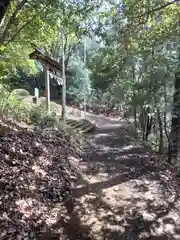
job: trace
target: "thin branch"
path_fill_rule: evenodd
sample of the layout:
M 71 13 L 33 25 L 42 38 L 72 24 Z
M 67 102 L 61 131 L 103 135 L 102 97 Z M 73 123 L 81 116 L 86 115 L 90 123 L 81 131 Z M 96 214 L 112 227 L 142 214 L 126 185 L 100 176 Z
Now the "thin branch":
M 52 3 L 50 1 L 49 4 L 45 6 L 36 14 L 28 21 L 13 35 L 15 36 L 12 36 L 10 40 L 9 39 L 5 45 L 7 45 L 11 42 L 14 41 L 14 40 L 23 29 L 27 26 L 38 16 Z
M 153 9 L 148 12 L 149 14 L 152 13 L 159 11 L 169 6 L 178 2 L 180 2 L 180 0 L 177 0 L 173 2 L 169 2 L 165 4 L 160 6 Z
M 160 6 L 154 8 L 150 10 L 149 10 L 141 15 L 134 17 L 132 17 L 132 19 L 136 18 L 140 18 L 146 16 L 146 17 L 153 13 L 154 13 L 163 9 L 166 8 L 171 5 L 176 4 L 179 2 L 180 2 L 180 0 L 175 0 L 177 1 L 169 2 Z

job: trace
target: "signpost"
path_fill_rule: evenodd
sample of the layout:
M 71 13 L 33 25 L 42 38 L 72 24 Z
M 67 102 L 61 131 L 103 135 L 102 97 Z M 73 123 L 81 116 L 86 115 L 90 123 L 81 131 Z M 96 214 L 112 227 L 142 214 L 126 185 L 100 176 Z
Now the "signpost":
M 33 103 L 36 104 L 37 104 L 37 100 L 39 97 L 39 89 L 37 88 L 35 88 L 34 91 Z
M 39 90 L 40 89 L 36 88 L 34 90 L 34 96 L 37 98 L 39 98 Z

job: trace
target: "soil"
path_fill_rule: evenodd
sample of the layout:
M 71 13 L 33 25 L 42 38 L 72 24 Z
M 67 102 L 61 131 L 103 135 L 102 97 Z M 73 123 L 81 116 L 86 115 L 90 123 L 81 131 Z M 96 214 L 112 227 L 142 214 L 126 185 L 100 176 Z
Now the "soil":
M 87 115 L 92 120 L 96 123 L 98 128 L 96 132 L 89 136 L 90 145 L 84 152 L 80 165 L 82 172 L 82 177 L 76 184 L 72 191 L 74 199 L 68 202 L 67 208 L 69 209 L 69 219 L 66 223 L 66 229 L 67 239 L 77 239 L 108 240 L 112 239 L 116 240 L 135 240 L 139 239 L 150 240 L 157 240 L 180 239 L 180 218 L 179 183 L 172 171 L 171 167 L 163 163 L 159 163 L 156 155 L 149 157 L 148 149 L 141 144 L 132 130 L 131 126 L 122 120 L 114 120 L 100 116 Z
M 38 134 L 32 133 L 25 130 L 15 130 L 1 131 L 1 137 L 4 143 L 12 143 L 6 150 L 15 155 L 19 166 L 9 165 L 2 154 L 1 163 L 3 180 L 9 184 L 12 179 L 16 184 L 15 190 L 1 189 L 0 212 L 1 210 L 0 223 L 1 230 L 0 240 L 26 240 L 30 239 L 37 240 L 112 240 L 171 240 L 180 239 L 180 213 L 179 182 L 174 175 L 171 167 L 167 165 L 163 159 L 159 162 L 156 155 L 149 156 L 148 148 L 142 145 L 134 133 L 131 125 L 122 120 L 114 120 L 101 116 L 87 114 L 87 118 L 97 124 L 97 130 L 87 136 L 89 143 L 84 149 L 81 162 L 72 157 L 71 161 L 79 165 L 81 172 L 80 176 L 71 188 L 71 194 L 59 199 L 59 184 L 67 187 L 66 180 L 70 175 L 68 169 L 68 159 L 65 154 L 61 138 L 55 132 L 55 137 L 50 140 L 51 132 L 46 135 L 44 131 Z M 53 183 L 56 194 L 45 196 L 40 192 L 42 183 L 45 183 L 44 190 Z M 36 171 L 46 171 L 46 182 L 42 179 L 43 174 L 36 176 L 40 173 Z M 36 190 L 27 191 L 36 179 Z M 26 153 L 27 156 L 22 164 L 21 155 Z M 39 152 L 44 155 L 37 156 L 36 151 L 40 147 Z M 64 176 L 62 182 L 58 174 Z M 66 145 L 67 152 L 71 149 Z M 24 148 L 20 155 L 20 148 Z M 31 178 L 27 175 L 32 172 Z M 21 133 L 19 139 L 17 132 Z M 34 171 L 33 165 L 37 167 Z M 22 190 L 23 185 L 26 191 Z

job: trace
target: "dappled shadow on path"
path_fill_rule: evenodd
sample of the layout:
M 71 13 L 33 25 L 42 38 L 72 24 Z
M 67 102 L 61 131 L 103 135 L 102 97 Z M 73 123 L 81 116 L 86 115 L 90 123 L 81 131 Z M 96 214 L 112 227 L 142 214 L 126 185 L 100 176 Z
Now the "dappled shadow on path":
M 48 151 L 43 148 L 38 151 L 39 155 L 34 156 L 33 160 L 28 163 L 29 169 L 23 180 L 27 178 L 28 185 L 24 186 L 23 196 L 16 196 L 20 199 L 19 206 L 24 209 L 16 209 L 16 214 L 22 214 L 17 219 L 16 224 L 21 227 L 18 231 L 22 231 L 22 225 L 26 231 L 30 231 L 35 234 L 36 240 L 102 240 L 169 240 L 180 239 L 180 198 L 178 182 L 174 179 L 170 169 L 164 169 L 148 157 L 148 149 L 142 146 L 126 124 L 104 118 L 99 120 L 100 126 L 94 134 L 88 135 L 91 139 L 89 147 L 84 152 L 81 163 L 81 167 L 83 175 L 72 189 L 72 197 L 65 195 L 62 199 L 62 189 L 58 189 L 58 181 L 62 184 L 62 173 L 66 177 L 68 165 L 62 168 L 63 164 L 62 159 L 63 156 L 67 157 L 68 152 L 62 152 L 58 149 L 62 144 L 51 139 L 42 135 L 44 147 L 47 143 Z M 16 194 L 11 198 L 9 211 L 14 213 L 15 208 Z M 10 225 L 10 215 L 3 215 L 5 221 Z M 21 175 L 13 173 L 12 175 L 17 181 Z M 28 188 L 34 183 L 36 188 L 32 190 Z M 34 137 L 34 143 L 39 143 L 39 138 Z M 20 180 L 17 189 L 23 187 Z M 55 148 L 57 155 L 50 150 Z M 26 138 L 30 137 L 25 129 Z M 29 239 L 35 239 L 33 234 Z M 68 163 L 66 157 L 64 163 Z M 48 176 L 46 183 L 45 181 L 46 175 Z M 22 235 L 27 236 L 25 231 Z M 15 190 L 13 194 L 19 193 Z M 31 227 L 28 222 L 33 223 Z M 34 149 L 39 150 L 39 146 Z M 17 166 L 12 166 L 13 170 Z M 28 200 L 33 195 L 33 199 Z M 22 167 L 26 169 L 27 165 Z M 33 204 L 32 207 L 27 204 Z M 4 205 L 1 210 L 4 211 Z M 8 189 L 2 190 L 6 192 Z
M 50 225 L 44 224 L 43 229 L 45 226 L 46 231 L 40 231 L 41 233 L 38 239 L 48 240 L 51 239 L 57 240 L 61 239 L 62 240 L 75 240 L 79 239 L 90 240 L 95 240 L 91 234 L 90 232 L 90 228 L 84 224 L 80 221 L 84 213 L 83 208 L 80 208 L 81 205 L 76 200 L 72 198 L 67 198 L 69 199 L 66 199 L 58 214 L 56 222 Z
M 179 210 L 180 204 L 179 199 L 179 187 L 168 168 L 166 171 L 148 158 L 148 150 L 140 145 L 134 135 L 129 132 L 122 124 L 115 127 L 109 127 L 109 123 L 94 133 L 89 147 L 84 153 L 81 165 L 83 176 L 72 190 L 72 198 L 65 199 L 56 217 L 56 221 L 46 227 L 46 231 L 41 231 L 42 234 L 39 239 L 93 240 L 169 240 L 180 239 L 180 214 Z M 55 204 L 54 208 L 59 207 Z
M 77 183 L 77 186 L 72 191 L 73 195 L 77 201 L 83 214 L 79 214 L 81 221 L 89 227 L 90 234 L 96 239 L 103 240 L 109 239 L 126 240 L 132 240 L 142 239 L 153 240 L 180 239 L 180 213 L 178 209 L 180 205 L 179 198 L 179 187 L 174 179 L 169 169 L 165 170 L 154 161 L 148 157 L 148 149 L 144 147 L 137 141 L 136 136 L 129 131 L 125 125 L 121 124 L 111 127 L 111 123 L 107 122 L 103 127 L 97 130 L 92 137 L 91 144 L 89 148 L 85 151 L 81 165 L 84 175 L 83 179 Z
M 147 161 L 148 155 L 148 151 L 140 145 L 132 134 L 130 135 L 128 130 L 122 126 L 118 127 L 109 127 L 103 129 L 99 129 L 92 137 L 91 143 L 91 147 L 84 152 L 84 156 L 83 158 L 84 162 L 90 171 L 93 172 L 93 169 L 91 169 L 91 166 L 97 170 L 104 171 L 102 172 L 110 173 L 111 178 L 112 177 L 117 174 L 121 174 L 130 173 L 133 169 L 136 170 L 142 168 Z M 97 171 L 94 173 L 97 174 Z

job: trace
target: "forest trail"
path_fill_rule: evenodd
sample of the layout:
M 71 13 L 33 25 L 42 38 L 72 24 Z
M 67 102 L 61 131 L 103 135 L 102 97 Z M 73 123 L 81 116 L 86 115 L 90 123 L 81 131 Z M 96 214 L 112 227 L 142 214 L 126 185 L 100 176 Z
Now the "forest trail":
M 66 202 L 67 211 L 69 215 L 64 223 L 66 235 L 69 239 L 77 240 L 78 239 L 107 240 L 111 239 L 126 240 L 135 240 L 140 239 L 157 240 L 180 239 L 180 201 L 178 187 L 172 176 L 171 172 L 160 167 L 155 162 L 148 159 L 148 154 L 147 149 L 140 144 L 130 130 L 128 124 L 120 120 L 120 122 L 103 117 L 97 117 L 89 114 L 88 118 L 96 122 L 98 129 L 91 137 L 90 145 L 86 150 L 80 164 L 82 172 L 82 177 L 73 188 L 72 192 L 74 199 Z

